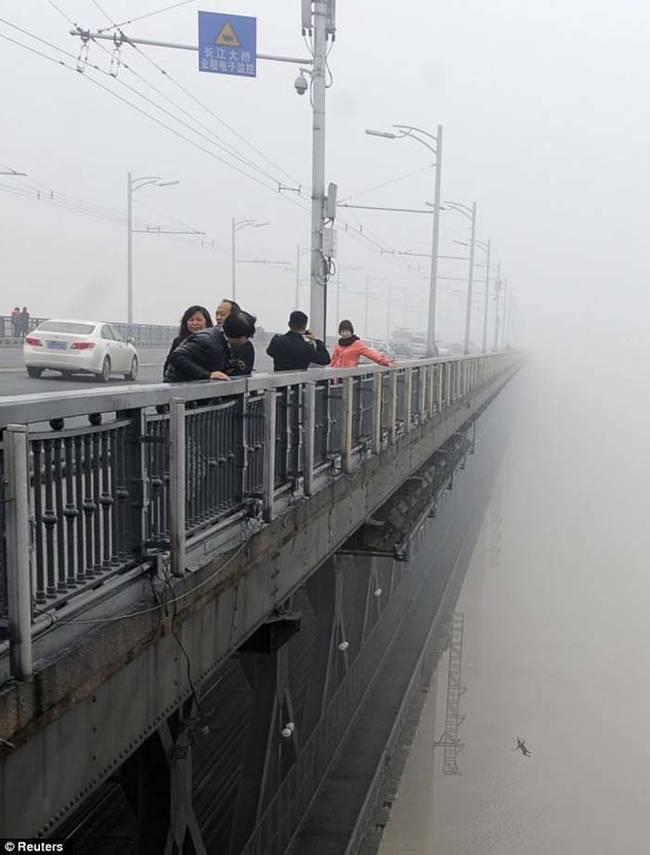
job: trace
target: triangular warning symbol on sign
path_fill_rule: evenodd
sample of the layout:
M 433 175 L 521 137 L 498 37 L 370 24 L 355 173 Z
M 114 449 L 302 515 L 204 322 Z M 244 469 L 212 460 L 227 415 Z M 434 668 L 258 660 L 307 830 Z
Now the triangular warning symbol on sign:
M 230 22 L 228 20 L 222 28 L 215 41 L 216 44 L 235 48 L 240 47 L 240 43 Z

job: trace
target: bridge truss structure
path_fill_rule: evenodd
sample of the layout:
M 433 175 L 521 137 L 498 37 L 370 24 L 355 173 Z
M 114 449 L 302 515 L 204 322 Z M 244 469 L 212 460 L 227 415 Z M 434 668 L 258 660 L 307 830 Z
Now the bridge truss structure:
M 445 729 L 434 745 L 443 749 L 443 775 L 462 775 L 457 759 L 464 746 L 458 736 L 459 729 L 466 717 L 460 714 L 460 701 L 468 688 L 461 683 L 464 630 L 464 613 L 454 613 L 450 625 L 447 696 L 445 723 Z

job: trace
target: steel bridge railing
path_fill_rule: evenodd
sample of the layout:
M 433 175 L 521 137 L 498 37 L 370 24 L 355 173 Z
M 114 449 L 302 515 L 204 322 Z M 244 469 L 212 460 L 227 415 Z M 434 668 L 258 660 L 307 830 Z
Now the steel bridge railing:
M 90 389 L 82 397 L 68 392 L 0 398 L 0 521 L 3 535 L 0 544 L 0 622 L 10 640 L 11 674 L 18 678 L 31 675 L 31 643 L 34 630 L 50 624 L 57 610 L 104 595 L 101 587 L 113 576 L 148 566 L 155 553 L 170 552 L 172 573 L 185 575 L 187 542 L 256 509 L 267 523 L 272 521 L 286 492 L 311 495 L 319 488 L 321 471 L 353 473 L 369 456 L 379 454 L 509 369 L 519 358 L 513 351 L 475 356 L 405 362 L 391 368 L 372 366 L 340 370 L 323 369 L 236 379 L 223 383 L 163 384 L 125 389 Z

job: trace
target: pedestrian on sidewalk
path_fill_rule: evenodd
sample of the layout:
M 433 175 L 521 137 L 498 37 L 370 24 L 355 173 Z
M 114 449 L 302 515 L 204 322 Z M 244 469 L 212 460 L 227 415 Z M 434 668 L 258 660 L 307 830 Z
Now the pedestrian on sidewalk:
M 13 310 L 11 314 L 12 328 L 13 338 L 20 338 L 20 309 L 17 305 Z
M 23 337 L 27 336 L 29 332 L 30 322 L 30 315 L 28 311 L 26 306 L 23 306 L 22 310 L 20 313 L 20 317 L 19 321 L 20 325 L 20 330 L 19 337 Z
M 276 334 L 271 340 L 267 348 L 267 354 L 272 357 L 274 364 L 274 371 L 299 371 L 307 369 L 310 364 L 315 364 L 323 366 L 330 364 L 330 356 L 324 343 L 317 335 L 308 329 L 308 316 L 300 310 L 294 310 L 289 317 L 289 331 L 284 334 Z
M 362 357 L 384 366 L 389 366 L 393 364 L 393 360 L 384 354 L 368 346 L 355 334 L 353 325 L 350 320 L 342 320 L 338 327 L 339 339 L 332 357 L 331 368 L 341 368 L 356 367 Z

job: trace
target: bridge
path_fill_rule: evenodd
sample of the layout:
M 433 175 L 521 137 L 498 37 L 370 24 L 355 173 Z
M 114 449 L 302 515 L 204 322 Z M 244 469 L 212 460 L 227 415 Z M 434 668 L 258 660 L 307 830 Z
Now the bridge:
M 511 381 L 521 364 L 518 353 L 508 352 L 402 362 L 394 366 L 254 376 L 225 383 L 136 386 L 0 398 L 0 519 L 4 534 L 0 558 L 0 831 L 6 837 L 65 838 L 94 853 L 229 853 L 239 855 L 375 852 L 401 770 L 398 757 L 438 659 L 450 643 L 453 610 L 508 433 Z

